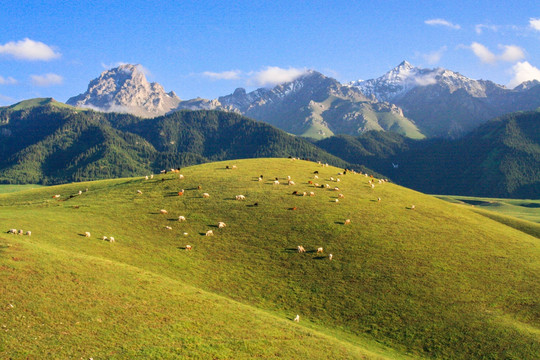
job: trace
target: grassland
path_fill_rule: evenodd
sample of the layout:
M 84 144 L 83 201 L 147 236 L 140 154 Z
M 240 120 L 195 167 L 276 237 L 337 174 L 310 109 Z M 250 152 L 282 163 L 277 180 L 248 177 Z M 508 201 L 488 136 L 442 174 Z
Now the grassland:
M 4 311 L 0 320 L 0 358 L 40 358 L 52 355 L 61 358 L 197 358 L 240 359 L 244 358 L 337 359 L 372 358 L 533 359 L 540 358 L 540 239 L 460 206 L 388 183 L 369 185 L 367 177 L 358 174 L 336 175 L 341 169 L 285 159 L 255 159 L 206 164 L 183 169 L 184 180 L 173 174 L 158 175 L 154 179 L 130 178 L 58 186 L 0 195 L 0 223 L 3 229 L 18 228 L 32 231 L 32 237 L 0 234 L 0 305 Z M 340 192 L 314 187 L 309 181 L 339 186 Z M 314 197 L 293 195 L 293 191 L 316 193 Z M 116 237 L 116 243 L 99 240 L 103 235 Z M 287 186 L 285 176 L 290 175 L 297 185 Z M 296 246 L 303 245 L 308 253 L 297 254 Z M 247 201 L 235 201 L 236 194 L 245 194 Z M 227 228 L 217 229 L 217 221 L 226 222 Z M 299 324 L 291 321 L 297 313 L 302 317 Z M 316 247 L 324 247 L 324 254 L 316 254 Z M 180 215 L 186 216 L 187 222 L 177 222 Z M 210 229 L 216 236 L 203 236 Z M 336 202 L 338 192 L 346 196 Z M 276 176 L 282 184 L 272 185 Z M 226 170 L 235 163 L 239 169 Z M 256 181 L 262 173 L 265 181 Z M 82 236 L 88 230 L 93 237 Z
M 42 185 L 33 184 L 17 185 L 13 185 L 9 184 L 11 185 L 0 185 L 0 194 L 16 192 L 25 190 L 34 189 L 42 187 Z
M 481 197 L 452 196 L 447 195 L 439 195 L 438 198 L 454 203 L 461 204 L 510 216 L 533 222 L 540 223 L 540 200 L 514 199 L 485 198 Z

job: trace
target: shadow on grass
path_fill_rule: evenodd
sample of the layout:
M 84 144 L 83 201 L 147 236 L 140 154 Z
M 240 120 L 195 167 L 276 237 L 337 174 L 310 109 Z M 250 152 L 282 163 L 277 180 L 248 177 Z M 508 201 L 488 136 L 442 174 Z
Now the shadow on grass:
M 251 205 L 246 205 L 246 207 L 258 207 L 259 205 L 259 203 L 257 202 Z
M 86 237 L 87 236 L 83 233 L 79 233 L 78 235 L 82 237 Z
M 291 253 L 294 252 L 294 253 L 298 252 L 298 248 L 287 248 L 283 251 Z
M 312 259 L 316 260 L 322 260 L 327 259 L 327 256 L 317 256 Z
M 214 228 L 218 228 L 218 225 L 213 224 L 209 224 L 206 226 Z
M 189 249 L 186 247 L 177 247 L 178 250 L 183 250 L 187 251 Z
M 340 225 L 344 225 L 346 224 L 342 221 L 337 221 L 333 223 Z

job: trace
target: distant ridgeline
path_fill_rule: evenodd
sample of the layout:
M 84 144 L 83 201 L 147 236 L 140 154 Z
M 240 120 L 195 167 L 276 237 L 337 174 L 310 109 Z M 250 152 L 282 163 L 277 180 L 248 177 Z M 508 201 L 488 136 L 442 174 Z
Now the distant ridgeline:
M 452 194 L 493 197 L 540 198 L 540 111 L 509 114 L 487 122 L 462 138 L 455 140 L 432 139 L 419 141 L 412 140 L 389 132 L 368 132 L 359 137 L 339 136 L 321 140 L 315 144 L 350 163 L 361 163 L 389 177 L 401 185 L 432 194 Z
M 425 193 L 493 197 L 540 198 L 540 111 L 509 114 L 486 123 L 462 138 L 454 140 L 446 139 L 415 140 L 392 132 L 370 131 L 356 137 L 344 135 L 334 136 L 318 141 L 292 136 L 266 123 L 255 121 L 233 112 L 185 110 L 151 119 L 116 113 L 103 113 L 73 107 L 48 99 L 33 99 L 0 109 L 0 183 L 29 183 L 52 184 L 110 178 L 138 176 L 162 170 L 213 161 L 262 157 L 296 157 L 325 162 L 342 168 L 347 167 L 389 178 L 399 184 Z
M 182 111 L 166 116 L 150 119 L 143 119 L 132 115 L 112 113 L 102 113 L 76 108 L 48 99 L 33 99 L 0 109 L 0 183 L 31 183 L 52 184 L 108 178 L 138 176 L 167 169 L 213 161 L 241 158 L 268 157 L 299 157 L 322 161 L 341 167 L 347 167 L 347 162 L 329 154 L 303 139 L 292 136 L 269 125 L 246 118 L 238 114 L 214 111 Z

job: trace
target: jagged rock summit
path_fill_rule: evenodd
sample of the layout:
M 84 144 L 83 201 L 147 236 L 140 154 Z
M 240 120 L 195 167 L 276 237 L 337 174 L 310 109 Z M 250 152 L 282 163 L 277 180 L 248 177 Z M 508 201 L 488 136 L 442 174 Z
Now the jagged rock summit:
M 110 112 L 119 112 L 128 113 L 143 117 L 154 117 L 162 115 L 177 107 L 180 102 L 180 100 L 173 91 L 166 93 L 161 85 L 157 83 L 148 83 L 141 65 L 124 64 L 115 68 L 102 72 L 100 76 L 90 82 L 86 92 L 77 96 L 70 98 L 66 103 L 73 106 L 92 108 L 99 111 Z

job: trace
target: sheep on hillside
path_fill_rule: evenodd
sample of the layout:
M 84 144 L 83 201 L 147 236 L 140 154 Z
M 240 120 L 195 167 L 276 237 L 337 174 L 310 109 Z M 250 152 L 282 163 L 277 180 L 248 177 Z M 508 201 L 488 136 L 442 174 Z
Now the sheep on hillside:
M 164 209 L 161 209 L 160 212 L 160 214 L 168 214 L 168 211 Z
M 323 247 L 319 247 L 318 249 L 317 247 L 317 253 L 323 253 Z
M 86 232 L 84 233 L 85 237 L 89 237 L 87 238 L 91 237 L 91 236 L 90 232 Z
M 236 195 L 236 200 L 241 201 L 245 200 L 247 198 L 243 195 Z
M 115 238 L 111 236 L 110 238 L 109 236 L 109 242 L 112 242 L 110 243 L 115 242 Z
M 25 235 L 30 236 L 31 236 L 31 231 L 27 231 L 25 234 Z
M 305 253 L 306 251 L 302 245 L 299 245 L 297 248 L 298 252 L 301 253 Z
M 212 230 L 208 230 L 205 235 L 206 236 L 213 236 L 214 234 Z
M 204 193 L 202 194 L 203 198 L 208 198 L 211 196 L 207 193 Z
M 298 313 L 294 319 L 295 322 L 299 322 L 300 320 L 300 315 L 299 317 Z
M 221 228 L 219 229 L 226 227 L 226 224 L 223 222 L 218 222 L 218 228 Z
M 192 250 L 192 246 L 190 245 L 186 245 L 185 248 L 186 251 L 188 251 Z
M 186 219 L 184 216 L 179 216 L 178 219 L 179 222 L 183 222 L 187 220 Z
M 329 254 L 329 260 L 331 261 L 333 257 L 333 255 L 331 254 Z
M 344 223 L 344 225 L 350 225 L 351 224 L 351 220 L 350 219 L 346 219 Z

